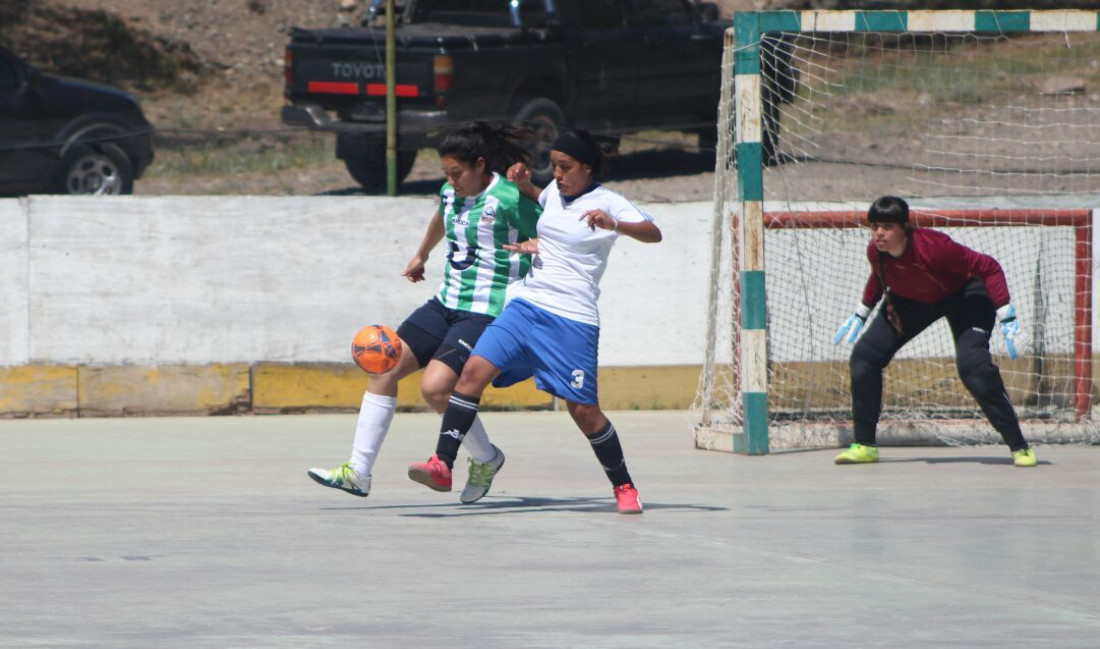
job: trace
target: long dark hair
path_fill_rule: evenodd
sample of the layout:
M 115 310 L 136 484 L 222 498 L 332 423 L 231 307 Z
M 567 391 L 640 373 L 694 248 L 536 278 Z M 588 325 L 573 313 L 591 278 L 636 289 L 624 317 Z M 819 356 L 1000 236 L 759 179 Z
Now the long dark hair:
M 525 129 L 507 124 L 494 125 L 481 121 L 475 121 L 458 127 L 448 133 L 438 148 L 439 157 L 452 157 L 473 167 L 480 157 L 486 161 L 486 170 L 504 174 L 509 167 L 517 162 L 528 163 L 528 153 L 522 143 L 529 139 L 529 132 Z

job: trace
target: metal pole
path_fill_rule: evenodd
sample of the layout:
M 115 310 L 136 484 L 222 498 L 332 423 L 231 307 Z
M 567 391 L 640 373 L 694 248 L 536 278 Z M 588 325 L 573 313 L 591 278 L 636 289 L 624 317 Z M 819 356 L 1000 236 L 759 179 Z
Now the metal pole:
M 387 191 L 388 196 L 397 196 L 397 139 L 396 96 L 395 92 L 396 80 L 396 60 L 395 15 L 394 0 L 386 0 L 385 12 L 386 16 L 386 38 L 385 42 L 386 54 L 386 156 Z

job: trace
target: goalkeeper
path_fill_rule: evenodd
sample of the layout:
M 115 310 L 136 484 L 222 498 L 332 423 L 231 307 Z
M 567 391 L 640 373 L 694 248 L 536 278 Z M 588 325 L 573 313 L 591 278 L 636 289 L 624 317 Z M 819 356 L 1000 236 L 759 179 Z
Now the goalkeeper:
M 883 371 L 899 349 L 939 319 L 946 316 L 955 342 L 957 369 L 964 384 L 1010 449 L 1016 467 L 1035 467 L 1036 456 L 1024 438 L 1014 408 L 1010 402 L 998 367 L 994 364 L 988 347 L 995 323 L 1000 328 L 1010 358 L 1017 358 L 1024 343 L 1002 268 L 995 258 L 965 247 L 939 231 L 909 226 L 909 205 L 899 197 L 885 196 L 872 203 L 867 216 L 872 236 L 866 252 L 872 269 L 860 304 L 834 337 L 834 344 L 844 340 L 855 343 L 850 360 L 852 407 L 855 443 L 833 460 L 838 464 L 877 463 L 876 428 L 882 408 Z M 881 298 L 885 302 L 863 336 L 856 340 L 867 317 Z

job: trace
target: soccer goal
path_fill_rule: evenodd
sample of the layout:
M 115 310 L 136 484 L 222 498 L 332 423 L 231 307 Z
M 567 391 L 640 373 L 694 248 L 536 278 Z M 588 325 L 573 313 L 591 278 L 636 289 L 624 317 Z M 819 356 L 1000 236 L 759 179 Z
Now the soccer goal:
M 851 441 L 848 359 L 851 345 L 833 345 L 833 335 L 856 306 L 871 270 L 865 257 L 868 233 L 860 226 L 869 204 L 881 195 L 899 195 L 911 203 L 914 224 L 939 228 L 964 245 L 995 256 L 1004 268 L 1015 305 L 1032 345 L 1020 359 L 1008 359 L 995 332 L 992 349 L 1028 438 L 1036 442 L 1100 442 L 1099 427 L 1093 421 L 1093 206 L 1100 206 L 1100 28 L 1097 11 L 790 11 L 738 13 L 726 39 L 719 123 L 705 364 L 694 408 L 696 446 L 758 455 L 779 448 L 843 445 Z M 943 320 L 905 346 L 886 371 L 879 443 L 944 444 L 1001 443 L 956 374 L 953 341 Z

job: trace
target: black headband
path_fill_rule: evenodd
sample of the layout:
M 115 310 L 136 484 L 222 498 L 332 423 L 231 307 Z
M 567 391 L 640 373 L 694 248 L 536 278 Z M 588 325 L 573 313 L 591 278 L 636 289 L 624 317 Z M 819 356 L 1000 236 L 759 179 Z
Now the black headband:
M 566 154 L 584 164 L 595 167 L 598 153 L 593 146 L 577 135 L 572 131 L 562 132 L 552 145 L 552 149 Z

